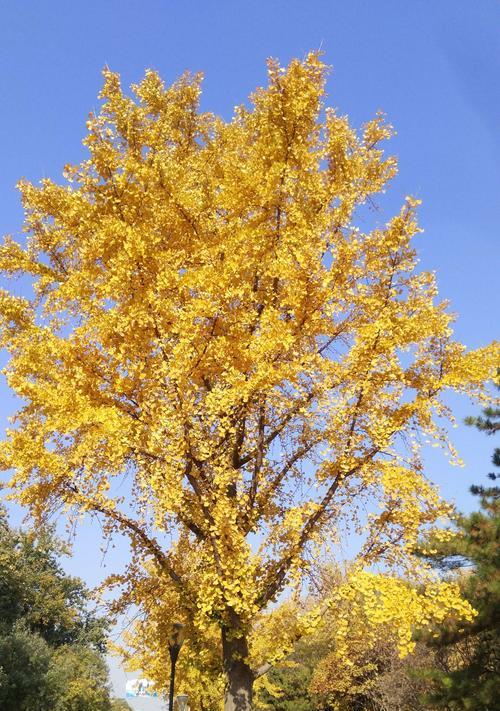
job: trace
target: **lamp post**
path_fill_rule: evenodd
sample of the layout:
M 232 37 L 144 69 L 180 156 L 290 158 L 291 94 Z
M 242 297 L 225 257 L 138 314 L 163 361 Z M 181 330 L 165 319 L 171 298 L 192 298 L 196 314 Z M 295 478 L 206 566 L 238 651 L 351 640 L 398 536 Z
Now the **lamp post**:
M 172 630 L 168 640 L 169 651 L 171 663 L 169 698 L 169 711 L 174 711 L 174 705 L 175 669 L 178 656 L 184 640 L 184 624 L 176 622 L 172 626 Z

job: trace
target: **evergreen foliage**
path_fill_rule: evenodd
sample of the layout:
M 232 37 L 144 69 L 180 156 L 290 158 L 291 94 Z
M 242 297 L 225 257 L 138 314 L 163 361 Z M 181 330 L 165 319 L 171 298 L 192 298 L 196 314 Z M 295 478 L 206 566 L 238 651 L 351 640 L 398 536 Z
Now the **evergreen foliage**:
M 448 543 L 437 543 L 435 547 L 436 552 L 431 559 L 435 565 L 445 570 L 461 570 L 463 593 L 478 612 L 473 622 L 464 625 L 444 627 L 431 645 L 436 649 L 436 667 L 426 672 L 426 676 L 433 686 L 427 700 L 432 707 L 460 711 L 493 711 L 497 706 L 500 693 L 500 517 L 499 497 L 500 488 L 494 485 L 489 487 L 473 486 L 470 491 L 480 498 L 480 510 L 467 515 L 459 516 L 457 523 L 460 536 Z M 490 407 L 483 410 L 483 417 L 467 418 L 466 422 L 489 434 L 497 432 L 500 426 L 500 409 Z M 493 457 L 493 463 L 497 468 L 500 464 L 500 449 L 496 448 Z M 495 480 L 498 475 L 490 472 L 489 478 Z
M 66 550 L 50 529 L 43 529 L 38 532 L 15 530 L 9 526 L 4 510 L 0 510 L 0 708 L 5 711 L 108 711 L 110 707 L 107 669 L 103 654 L 105 647 L 105 622 L 88 610 L 89 594 L 81 579 L 65 575 L 57 559 Z

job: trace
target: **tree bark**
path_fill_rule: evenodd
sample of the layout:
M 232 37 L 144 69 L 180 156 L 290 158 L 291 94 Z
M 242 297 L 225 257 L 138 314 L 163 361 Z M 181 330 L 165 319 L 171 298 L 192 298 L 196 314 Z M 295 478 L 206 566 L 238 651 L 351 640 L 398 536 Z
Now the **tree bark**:
M 222 627 L 223 664 L 226 677 L 226 686 L 224 704 L 224 711 L 252 711 L 252 706 L 254 675 L 246 660 L 248 655 L 248 643 L 245 634 L 236 627 L 234 628 Z

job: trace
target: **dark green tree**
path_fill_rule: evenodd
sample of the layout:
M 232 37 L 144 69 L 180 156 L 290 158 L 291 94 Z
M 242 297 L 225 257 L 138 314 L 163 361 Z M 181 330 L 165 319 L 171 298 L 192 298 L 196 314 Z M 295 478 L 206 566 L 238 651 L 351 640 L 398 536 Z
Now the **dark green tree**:
M 484 408 L 481 416 L 470 416 L 465 419 L 466 424 L 473 426 L 491 436 L 497 433 L 500 428 L 500 408 L 492 406 Z M 499 492 L 498 487 L 490 487 L 486 489 L 482 486 L 473 486 L 470 491 L 476 495 L 498 496 Z M 500 448 L 496 447 L 493 452 L 492 463 L 495 468 L 500 468 Z M 491 472 L 487 475 L 490 480 L 495 481 L 500 475 L 495 472 Z M 500 386 L 496 387 L 500 390 Z
M 58 558 L 68 550 L 57 539 L 51 529 L 43 529 L 36 532 L 12 529 L 9 525 L 4 510 L 0 508 L 0 710 L 5 711 L 102 711 L 109 711 L 110 705 L 107 668 L 104 659 L 106 624 L 89 607 L 89 592 L 79 578 L 65 575 Z
M 53 698 L 53 694 L 48 681 L 48 675 L 51 665 L 52 651 L 47 643 L 37 634 L 30 631 L 21 621 L 17 621 L 8 630 L 3 624 L 0 633 L 0 708 L 9 711 L 27 711 L 33 709 L 40 711 L 50 711 Z
M 313 639 L 298 642 L 292 655 L 283 663 L 273 668 L 268 674 L 268 688 L 264 687 L 258 691 L 256 702 L 256 708 L 272 711 L 314 711 L 316 706 L 310 693 L 309 688 L 315 665 L 327 652 L 327 647 L 323 640 Z
M 452 710 L 492 711 L 498 708 L 500 693 L 500 515 L 499 501 L 500 488 L 496 485 L 471 487 L 471 492 L 480 498 L 480 510 L 467 515 L 459 516 L 457 522 L 459 537 L 453 541 L 445 544 L 433 543 L 436 554 L 432 556 L 431 562 L 442 570 L 460 570 L 463 592 L 478 612 L 474 621 L 464 627 L 447 626 L 440 630 L 439 636 L 429 643 L 435 650 L 436 667 L 427 671 L 426 675 L 432 686 L 432 692 L 428 696 L 427 701 L 431 707 Z M 482 416 L 467 418 L 466 423 L 474 426 L 490 435 L 495 434 L 500 427 L 500 412 L 498 408 L 489 407 L 484 410 Z M 495 448 L 492 460 L 495 467 L 500 467 L 500 449 Z M 491 480 L 497 479 L 498 474 L 492 472 L 488 475 Z

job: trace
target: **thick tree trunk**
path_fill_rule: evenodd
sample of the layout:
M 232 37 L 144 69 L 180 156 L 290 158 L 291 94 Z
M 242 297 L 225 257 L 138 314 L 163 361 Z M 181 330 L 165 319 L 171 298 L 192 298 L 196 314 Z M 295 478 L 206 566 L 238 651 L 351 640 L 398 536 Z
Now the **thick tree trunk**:
M 227 681 L 226 686 L 224 705 L 224 711 L 251 711 L 253 691 L 254 676 L 252 670 L 245 661 L 248 655 L 248 644 L 245 635 L 236 629 L 230 629 L 223 627 L 222 631 L 223 663 Z

